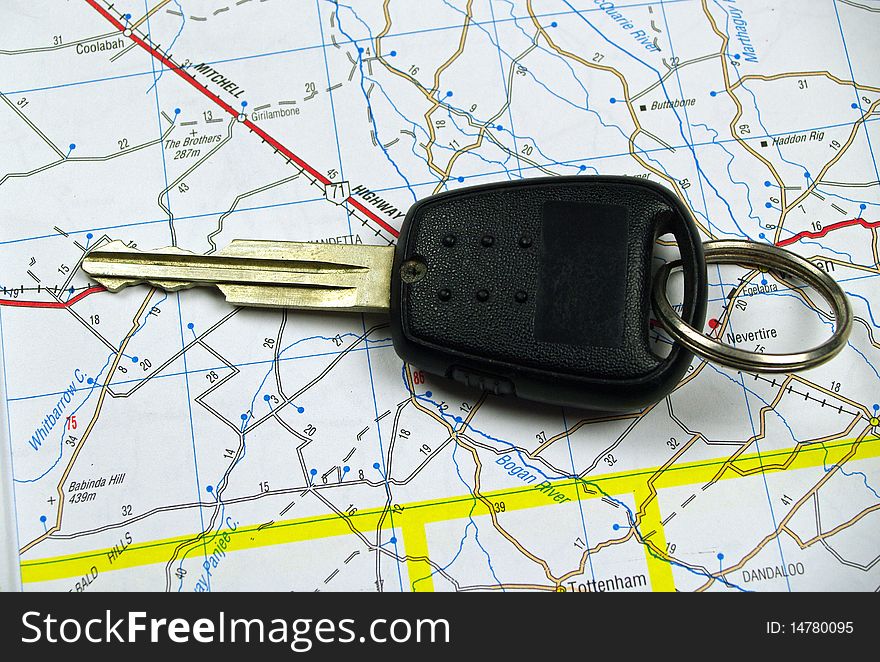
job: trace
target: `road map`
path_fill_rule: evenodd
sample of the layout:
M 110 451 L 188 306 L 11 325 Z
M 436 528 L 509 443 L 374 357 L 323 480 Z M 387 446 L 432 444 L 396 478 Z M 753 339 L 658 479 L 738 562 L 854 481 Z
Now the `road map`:
M 113 0 L 5 0 L 0 11 L 0 397 L 3 535 L 9 561 L 3 589 L 206 591 L 725 591 L 877 590 L 880 585 L 880 174 L 880 49 L 876 48 L 880 3 L 875 0 L 514 0 Z M 401 363 L 393 349 L 387 320 L 379 316 L 233 308 L 210 288 L 168 293 L 142 285 L 110 295 L 78 269 L 86 251 L 117 239 L 144 250 L 170 246 L 210 255 L 237 238 L 385 245 L 394 244 L 406 210 L 416 199 L 466 186 L 535 176 L 627 174 L 665 184 L 689 206 L 704 237 L 746 239 L 787 247 L 831 273 L 849 294 L 856 320 L 847 348 L 832 362 L 802 374 L 745 374 L 697 360 L 669 397 L 639 412 L 607 415 L 481 394 Z M 812 291 L 771 272 L 711 266 L 707 333 L 748 350 L 785 353 L 816 345 L 832 332 L 831 310 Z M 656 327 L 651 340 L 661 353 L 670 340 Z

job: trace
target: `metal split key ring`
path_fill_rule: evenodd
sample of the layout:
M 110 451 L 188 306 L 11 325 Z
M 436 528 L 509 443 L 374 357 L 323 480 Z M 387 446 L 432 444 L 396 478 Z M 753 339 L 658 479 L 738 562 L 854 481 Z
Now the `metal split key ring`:
M 805 370 L 823 364 L 839 353 L 846 344 L 852 325 L 853 315 L 848 299 L 836 281 L 809 261 L 791 252 L 775 246 L 740 240 L 720 240 L 704 243 L 705 260 L 707 264 L 731 264 L 777 272 L 797 277 L 817 291 L 831 307 L 835 322 L 834 332 L 828 340 L 807 351 L 783 354 L 767 354 L 739 349 L 711 338 L 684 322 L 669 303 L 666 293 L 668 279 L 672 271 L 682 265 L 680 260 L 673 261 L 660 268 L 656 275 L 652 290 L 652 302 L 656 316 L 671 337 L 696 355 L 715 363 L 739 370 L 762 373 L 778 373 Z

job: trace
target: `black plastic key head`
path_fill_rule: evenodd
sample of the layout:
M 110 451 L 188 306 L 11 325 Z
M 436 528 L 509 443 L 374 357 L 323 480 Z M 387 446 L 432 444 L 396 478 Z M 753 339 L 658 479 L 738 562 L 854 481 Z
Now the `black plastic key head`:
M 625 177 L 578 177 L 527 180 L 462 189 L 421 200 L 408 211 L 396 249 L 391 303 L 392 333 L 396 351 L 404 360 L 420 368 L 495 393 L 568 406 L 611 411 L 636 409 L 664 398 L 684 376 L 693 355 L 678 345 L 663 359 L 650 351 L 650 285 L 655 238 L 672 231 L 684 261 L 685 287 L 682 318 L 693 326 L 702 328 L 707 300 L 705 267 L 699 235 L 689 212 L 672 192 L 647 180 Z

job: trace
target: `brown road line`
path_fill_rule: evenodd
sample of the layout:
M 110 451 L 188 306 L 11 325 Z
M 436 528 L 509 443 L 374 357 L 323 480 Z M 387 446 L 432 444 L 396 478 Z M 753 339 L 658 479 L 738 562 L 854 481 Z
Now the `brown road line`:
M 737 85 L 731 85 L 729 76 L 723 55 L 726 51 L 729 39 L 718 27 L 707 6 L 707 0 L 701 0 L 702 9 L 714 32 L 722 40 L 721 56 L 722 70 L 727 94 L 734 102 L 738 111 L 730 123 L 731 134 L 741 146 L 763 163 L 773 175 L 780 190 L 780 206 L 782 210 L 774 235 L 774 243 L 779 241 L 787 214 L 807 197 L 824 177 L 828 170 L 844 155 L 855 139 L 859 128 L 880 104 L 880 100 L 875 101 L 854 125 L 849 138 L 840 148 L 835 155 L 822 169 L 805 191 L 792 202 L 788 203 L 786 199 L 786 190 L 783 180 L 771 163 L 740 138 L 735 126 L 743 112 L 742 105 L 732 91 Z M 829 72 L 828 77 L 839 83 L 852 85 L 856 88 L 877 90 L 867 86 L 860 86 L 852 81 L 846 81 L 833 77 Z M 816 75 L 824 75 L 828 72 L 807 72 Z M 775 77 L 780 78 L 790 74 L 779 74 Z
M 406 367 L 407 382 L 411 395 L 411 401 L 415 408 L 433 418 L 446 428 L 450 436 L 456 444 L 470 453 L 475 464 L 473 496 L 475 500 L 481 503 L 486 507 L 494 528 L 521 553 L 535 563 L 541 566 L 548 580 L 557 584 L 557 580 L 553 576 L 548 563 L 527 549 L 511 534 L 500 524 L 496 513 L 490 500 L 480 492 L 480 482 L 482 465 L 476 449 L 459 436 L 459 432 L 440 416 L 426 408 L 413 395 L 413 385 L 410 365 Z M 484 392 L 472 408 L 459 429 L 466 429 L 472 419 L 485 401 L 486 393 Z
M 621 420 L 643 418 L 647 412 L 654 408 L 654 404 L 645 409 L 645 411 L 636 413 L 616 414 L 603 416 L 592 418 L 581 419 L 572 426 L 541 443 L 537 448 L 525 455 L 531 459 L 536 459 L 547 448 L 555 442 L 574 434 L 582 427 L 589 424 L 600 423 Z
M 829 257 L 821 254 L 816 254 L 806 258 L 812 261 L 819 260 L 823 260 L 842 267 L 844 268 L 867 272 L 872 274 L 876 274 L 880 275 L 880 268 L 861 264 L 855 264 L 838 259 L 833 257 Z M 876 264 L 880 265 L 880 259 L 878 259 Z
M 797 544 L 804 550 L 816 542 L 827 539 L 852 526 L 867 515 L 880 509 L 880 502 L 864 509 L 858 514 L 828 531 L 820 533 L 806 541 L 802 541 L 798 535 L 792 531 L 787 526 L 783 526 L 783 530 L 794 539 Z
M 503 584 L 494 584 L 470 586 L 461 588 L 459 592 L 478 591 L 484 591 L 525 590 L 534 591 L 561 592 L 558 586 L 538 584 L 529 584 L 505 583 Z
M 722 43 L 719 52 L 720 61 L 726 93 L 735 104 L 737 111 L 729 125 L 731 135 L 741 147 L 761 162 L 771 173 L 780 190 L 780 202 L 782 209 L 786 208 L 786 189 L 782 178 L 772 163 L 751 147 L 748 142 L 742 139 L 737 130 L 736 125 L 743 113 L 742 104 L 733 92 L 734 86 L 731 85 L 729 74 L 725 60 L 729 39 L 727 35 L 720 31 L 707 5 L 707 0 L 701 0 L 702 9 L 714 33 L 718 36 Z M 782 222 L 780 221 L 776 233 L 776 237 L 774 241 L 778 241 L 778 235 L 781 230 Z
M 760 409 L 759 416 L 759 430 L 733 453 L 721 466 L 706 485 L 711 485 L 721 480 L 725 472 L 729 470 L 733 471 L 741 476 L 747 476 L 771 470 L 786 470 L 801 451 L 807 446 L 803 443 L 797 445 L 783 462 L 766 466 L 761 460 L 758 467 L 750 470 L 742 470 L 734 466 L 736 462 L 752 444 L 766 437 L 767 423 L 766 416 L 778 406 L 784 396 L 789 385 L 793 381 L 798 381 L 806 386 L 811 387 L 850 404 L 857 408 L 862 408 L 862 406 L 839 395 L 826 390 L 815 384 L 791 374 L 780 384 L 778 393 L 772 402 Z M 832 441 L 848 435 L 859 422 L 860 417 L 856 416 L 847 426 L 844 430 L 821 437 L 808 440 L 809 444 L 817 444 Z
M 441 170 L 433 163 L 432 149 L 436 139 L 434 124 L 431 115 L 440 107 L 441 103 L 436 96 L 439 90 L 441 74 L 463 53 L 467 39 L 468 31 L 472 18 L 472 0 L 468 0 L 465 10 L 465 17 L 457 49 L 434 73 L 432 87 L 428 92 L 427 96 L 433 100 L 430 108 L 425 112 L 424 117 L 429 133 L 429 140 L 426 147 L 431 167 L 447 178 L 451 169 L 451 164 L 447 166 L 446 172 Z
M 859 132 L 859 128 L 866 122 L 867 118 L 875 112 L 880 105 L 880 98 L 872 104 L 859 119 L 854 122 L 849 137 L 832 158 L 828 161 L 817 175 L 812 179 L 812 183 L 793 201 L 789 204 L 783 207 L 783 221 L 786 214 L 803 201 L 806 197 L 810 195 L 829 170 L 834 165 L 842 158 L 854 141 Z M 779 241 L 779 230 L 781 227 L 781 221 L 780 226 L 777 230 L 775 241 Z
M 781 385 L 780 394 L 790 380 L 798 381 L 809 388 L 813 388 L 828 396 L 846 403 L 861 411 L 867 421 L 873 416 L 868 410 L 867 406 L 823 387 L 796 374 L 790 373 L 786 379 Z M 761 271 L 753 270 L 744 275 L 740 280 L 739 284 L 731 293 L 730 301 L 734 302 L 742 292 Z M 824 311 L 815 303 L 810 295 L 801 287 L 788 283 L 793 293 L 800 296 L 806 305 L 822 315 Z M 724 313 L 718 316 L 719 325 L 715 331 L 718 337 L 723 336 L 733 312 L 729 304 Z M 880 271 L 822 256 L 814 256 L 811 260 L 821 258 L 848 268 L 852 268 L 876 273 Z M 685 376 L 674 389 L 678 390 L 695 377 L 708 364 L 704 361 L 700 366 Z M 874 340 L 872 329 L 860 318 L 855 318 L 865 325 L 869 340 L 874 347 L 880 348 L 880 344 Z
M 140 307 L 132 319 L 132 326 L 124 338 L 108 371 L 108 378 L 102 386 L 95 410 L 79 443 L 73 453 L 56 487 L 59 505 L 54 525 L 43 534 L 33 540 L 20 549 L 19 554 L 25 553 L 54 533 L 60 530 L 64 505 L 64 492 L 63 488 L 80 452 L 85 445 L 99 417 L 104 401 L 109 389 L 110 378 L 115 372 L 128 344 L 140 325 L 140 319 L 157 289 L 151 288 Z
M 860 444 L 871 432 L 874 426 L 867 426 L 853 443 L 849 451 L 834 464 L 832 468 L 825 473 L 820 480 L 795 503 L 787 514 L 780 522 L 776 529 L 763 538 L 760 542 L 737 563 L 712 575 L 696 592 L 704 592 L 719 578 L 741 569 L 769 543 L 776 538 L 786 529 L 788 524 L 804 503 L 809 499 L 840 470 L 843 465 L 854 456 Z
M 872 232 L 872 254 L 874 258 L 874 264 L 880 264 L 880 250 L 878 250 L 878 232 Z
M 563 57 L 573 60 L 588 68 L 606 72 L 616 77 L 621 85 L 623 92 L 623 98 L 635 129 L 629 137 L 629 154 L 639 165 L 666 182 L 675 192 L 682 201 L 686 198 L 677 180 L 651 165 L 636 153 L 635 139 L 640 133 L 644 133 L 631 101 L 631 95 L 628 81 L 622 73 L 613 67 L 592 62 L 585 59 L 576 54 L 566 50 L 557 45 L 541 24 L 532 8 L 532 0 L 527 1 L 527 12 L 538 33 L 556 53 Z M 712 233 L 695 216 L 693 219 L 701 231 L 708 237 L 713 237 Z
M 429 138 L 424 148 L 427 154 L 427 162 L 431 170 L 442 177 L 432 193 L 437 193 L 449 178 L 456 160 L 463 154 L 480 146 L 485 136 L 487 129 L 485 125 L 481 126 L 474 142 L 458 149 L 450 158 L 445 169 L 440 168 L 434 161 L 432 149 L 436 141 L 435 126 L 431 116 L 442 104 L 435 96 L 440 86 L 440 76 L 464 51 L 469 28 L 472 18 L 472 6 L 473 0 L 468 0 L 465 10 L 465 18 L 460 36 L 457 50 L 435 71 L 432 82 L 432 89 L 427 89 L 412 76 L 389 65 L 381 55 L 381 41 L 390 31 L 392 24 L 390 12 L 390 0 L 384 0 L 383 7 L 385 25 L 382 30 L 375 38 L 377 58 L 389 72 L 412 83 L 431 105 L 424 115 Z
M 657 490 L 654 482 L 681 457 L 682 457 L 689 448 L 700 439 L 704 437 L 698 433 L 693 435 L 686 443 L 682 444 L 678 450 L 650 477 L 646 483 L 648 490 L 646 498 L 641 502 L 637 511 L 634 516 L 633 528 L 640 526 L 642 520 L 645 516 L 648 505 L 657 497 Z
M 490 501 L 480 493 L 480 479 L 481 463 L 475 449 L 459 437 L 459 431 L 467 429 L 476 414 L 485 402 L 487 394 L 483 392 L 460 425 L 458 430 L 436 413 L 428 409 L 418 401 L 414 394 L 414 386 L 411 366 L 407 365 L 406 370 L 407 387 L 410 393 L 410 401 L 417 410 L 427 415 L 435 420 L 446 429 L 449 436 L 456 444 L 470 452 L 475 462 L 475 486 L 472 492 L 475 501 L 479 501 L 485 505 L 488 511 L 496 530 L 528 558 L 543 567 L 548 578 L 552 580 L 549 574 L 549 566 L 542 560 L 527 550 L 500 525 L 493 507 Z M 411 582 L 412 587 L 418 579 Z M 384 521 L 385 512 L 381 517 Z
M 481 481 L 482 463 L 475 448 L 456 435 L 456 441 L 463 448 L 469 451 L 475 463 L 473 495 L 486 506 L 495 529 L 521 553 L 535 563 L 541 566 L 548 580 L 557 584 L 559 580 L 554 576 L 548 562 L 527 549 L 518 539 L 507 531 L 500 523 L 496 512 L 490 500 L 481 493 Z
M 134 23 L 129 26 L 132 30 L 136 29 L 153 15 L 172 0 L 161 0 L 158 4 L 151 9 L 142 17 L 138 21 Z
M 740 77 L 730 88 L 735 89 L 750 80 L 772 81 L 786 78 L 795 77 L 803 78 L 819 76 L 825 77 L 838 84 L 864 90 L 880 93 L 880 88 L 867 85 L 862 85 L 850 80 L 842 79 L 825 70 L 817 70 L 813 71 L 802 71 L 786 72 L 772 75 L 750 74 Z
M 563 575 L 559 578 L 556 590 L 559 591 L 563 588 L 561 585 L 572 578 L 584 574 L 589 557 L 596 554 L 606 548 L 625 543 L 637 537 L 636 528 L 630 527 L 625 535 L 618 538 L 614 538 L 602 541 L 593 546 L 586 549 L 582 552 L 581 559 L 578 566 L 574 569 Z M 667 560 L 667 555 L 663 552 L 662 559 Z M 647 542 L 646 544 L 650 545 L 653 543 Z
M 839 400 L 850 405 L 856 409 L 860 410 L 863 414 L 866 420 L 870 420 L 872 415 L 869 411 L 867 406 L 861 403 L 844 396 L 840 393 L 834 392 L 820 385 L 797 374 L 790 374 L 792 380 L 800 383 L 809 388 L 814 388 L 825 395 Z

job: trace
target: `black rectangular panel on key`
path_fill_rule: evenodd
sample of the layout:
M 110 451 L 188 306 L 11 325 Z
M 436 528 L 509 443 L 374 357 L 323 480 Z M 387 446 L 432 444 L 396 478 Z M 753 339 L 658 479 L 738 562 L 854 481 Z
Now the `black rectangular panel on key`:
M 392 334 L 397 354 L 419 368 L 494 392 L 594 409 L 621 410 L 654 401 L 670 390 L 686 370 L 691 356 L 675 346 L 670 359 L 661 359 L 650 350 L 650 283 L 655 236 L 660 219 L 677 218 L 690 235 L 691 252 L 700 253 L 699 238 L 688 212 L 672 193 L 649 181 L 634 178 L 577 176 L 507 182 L 452 191 L 419 201 L 408 211 L 396 249 L 391 304 Z M 409 271 L 417 277 L 399 278 L 402 266 L 421 262 L 427 268 Z
M 627 207 L 616 205 L 549 200 L 544 203 L 543 214 L 542 245 L 536 300 L 535 337 L 537 341 L 596 347 L 619 347 L 623 340 L 624 320 L 626 301 L 628 230 Z

